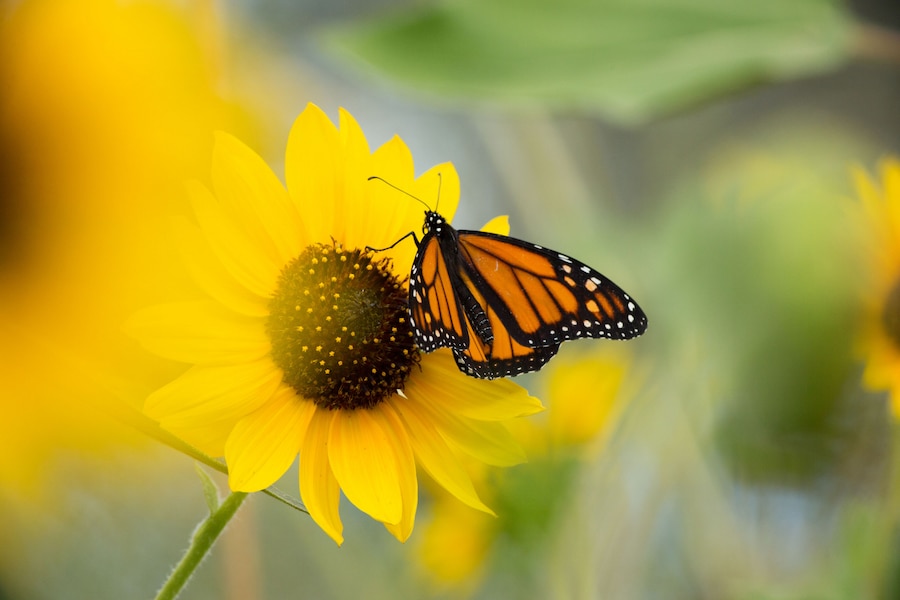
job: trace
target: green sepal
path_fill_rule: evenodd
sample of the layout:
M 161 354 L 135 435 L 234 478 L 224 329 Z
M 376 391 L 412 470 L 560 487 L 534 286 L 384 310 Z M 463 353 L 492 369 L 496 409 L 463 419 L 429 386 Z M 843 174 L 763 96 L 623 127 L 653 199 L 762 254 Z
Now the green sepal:
M 210 513 L 213 514 L 219 507 L 220 503 L 219 492 L 217 486 L 207 472 L 201 467 L 199 463 L 194 463 L 195 471 L 200 479 L 203 490 L 203 495 Z

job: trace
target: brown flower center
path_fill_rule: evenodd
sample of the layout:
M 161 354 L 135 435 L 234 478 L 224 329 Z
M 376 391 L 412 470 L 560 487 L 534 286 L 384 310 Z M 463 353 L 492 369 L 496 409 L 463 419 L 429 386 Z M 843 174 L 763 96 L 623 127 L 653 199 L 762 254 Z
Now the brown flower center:
M 272 357 L 284 374 L 284 381 L 295 389 L 298 394 L 324 408 L 349 410 L 372 407 L 404 387 L 411 370 L 420 360 L 407 317 L 406 293 L 401 281 L 392 273 L 389 259 L 373 260 L 371 253 L 318 244 L 310 246 L 284 267 L 280 275 L 276 292 L 270 301 L 266 329 L 272 344 Z

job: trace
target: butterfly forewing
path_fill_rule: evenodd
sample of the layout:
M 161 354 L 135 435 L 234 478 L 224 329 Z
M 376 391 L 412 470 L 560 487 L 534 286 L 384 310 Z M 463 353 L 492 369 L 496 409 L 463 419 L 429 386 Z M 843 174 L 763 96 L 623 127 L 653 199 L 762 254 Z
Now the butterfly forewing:
M 421 242 L 412 267 L 409 284 L 409 309 L 412 327 L 417 345 L 425 352 L 431 352 L 440 347 L 465 348 L 469 345 L 468 330 L 465 326 L 464 314 L 454 287 L 444 250 L 435 234 L 430 232 Z
M 609 279 L 580 261 L 541 246 L 513 238 L 477 231 L 459 231 L 460 263 L 489 306 L 493 307 L 511 336 L 523 346 L 541 347 L 583 337 L 627 339 L 638 336 L 645 331 L 647 322 L 645 314 L 629 296 Z

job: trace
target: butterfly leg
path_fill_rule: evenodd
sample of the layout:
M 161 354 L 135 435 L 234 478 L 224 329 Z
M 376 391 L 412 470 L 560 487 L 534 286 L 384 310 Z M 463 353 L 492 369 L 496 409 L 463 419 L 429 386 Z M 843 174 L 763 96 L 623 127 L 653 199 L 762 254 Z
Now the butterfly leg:
M 417 246 L 419 245 L 419 241 L 416 235 L 415 231 L 411 231 L 400 238 L 389 246 L 382 248 L 374 248 L 370 246 L 366 246 L 365 249 L 368 251 L 376 252 L 380 252 L 388 250 L 393 248 L 408 237 L 412 236 Z

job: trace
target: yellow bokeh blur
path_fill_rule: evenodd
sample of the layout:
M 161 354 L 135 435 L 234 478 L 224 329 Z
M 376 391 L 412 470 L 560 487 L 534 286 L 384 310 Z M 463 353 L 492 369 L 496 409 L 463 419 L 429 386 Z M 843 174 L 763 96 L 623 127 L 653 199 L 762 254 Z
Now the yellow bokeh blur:
M 207 173 L 214 128 L 240 129 L 248 119 L 219 96 L 219 61 L 208 14 L 186 12 L 166 2 L 58 1 L 24 1 L 7 10 L 0 28 L 0 192 L 0 456 L 0 489 L 13 496 L 41 494 L 46 474 L 61 460 L 83 455 L 105 456 L 138 438 L 102 414 L 105 403 L 124 402 L 139 405 L 143 394 L 169 366 L 149 362 L 120 331 L 120 324 L 134 309 L 173 295 L 182 277 L 180 262 L 167 235 L 169 215 L 180 212 L 184 180 Z

